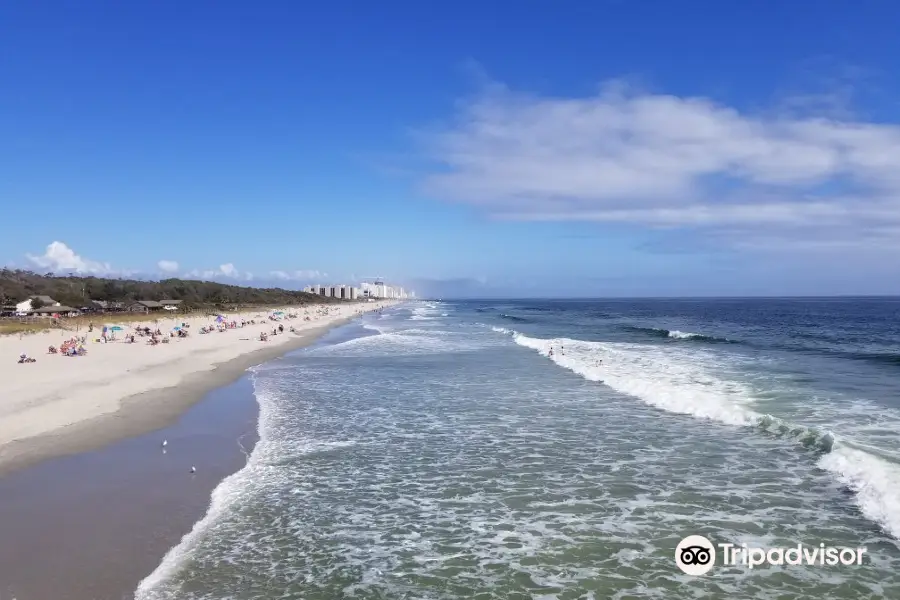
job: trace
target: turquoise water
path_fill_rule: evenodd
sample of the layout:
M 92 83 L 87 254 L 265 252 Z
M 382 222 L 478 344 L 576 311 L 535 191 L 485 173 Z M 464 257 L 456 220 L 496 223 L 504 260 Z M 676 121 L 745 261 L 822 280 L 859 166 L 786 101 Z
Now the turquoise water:
M 253 381 L 261 410 L 259 443 L 245 469 L 224 481 L 214 493 L 210 513 L 139 587 L 137 599 L 537 598 L 900 598 L 900 341 L 897 300 L 658 301 L 415 303 L 370 316 L 329 336 L 319 344 L 254 370 Z M 685 575 L 674 565 L 675 546 L 691 533 L 716 541 L 765 547 L 827 544 L 868 549 L 860 566 L 716 567 L 702 578 Z

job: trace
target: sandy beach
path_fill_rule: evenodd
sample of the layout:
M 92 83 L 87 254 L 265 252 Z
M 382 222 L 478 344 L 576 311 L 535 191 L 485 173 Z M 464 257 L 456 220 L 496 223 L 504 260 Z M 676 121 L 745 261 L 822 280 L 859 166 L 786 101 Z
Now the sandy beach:
M 165 426 L 213 389 L 237 379 L 249 367 L 314 341 L 321 333 L 366 311 L 376 310 L 389 303 L 375 302 L 259 310 L 226 315 L 226 323 L 236 323 L 238 327 L 201 334 L 201 328 L 218 325 L 213 316 L 150 314 L 146 322 L 117 325 L 114 315 L 98 316 L 93 333 L 54 330 L 28 335 L 0 336 L 0 474 L 52 457 L 101 447 L 113 441 Z M 73 336 L 86 336 L 85 356 L 64 356 L 47 352 Z M 126 340 L 136 326 L 159 330 L 168 342 L 151 345 L 148 337 L 136 337 L 133 344 Z M 121 326 L 121 330 L 107 333 L 114 341 L 100 343 L 102 326 Z M 173 337 L 175 327 L 187 324 L 188 337 Z M 281 321 L 274 321 L 268 318 L 276 309 L 285 312 Z M 35 358 L 37 362 L 18 364 L 20 354 Z M 270 335 L 277 325 L 284 325 L 283 334 Z M 260 341 L 260 333 L 269 333 L 267 341 Z

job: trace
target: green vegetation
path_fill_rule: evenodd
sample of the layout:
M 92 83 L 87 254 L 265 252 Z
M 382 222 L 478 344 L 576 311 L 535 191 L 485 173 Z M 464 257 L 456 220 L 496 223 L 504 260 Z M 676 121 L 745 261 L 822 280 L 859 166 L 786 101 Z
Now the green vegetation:
M 90 300 L 126 303 L 141 300 L 182 300 L 182 309 L 187 310 L 204 308 L 226 310 L 258 306 L 273 306 L 306 305 L 316 303 L 339 303 L 343 301 L 304 292 L 274 288 L 243 287 L 203 281 L 172 279 L 149 281 L 92 277 L 57 276 L 50 273 L 42 275 L 30 271 L 5 269 L 0 270 L 0 305 L 8 306 L 36 295 L 49 296 L 63 305 L 78 308 L 85 307 Z

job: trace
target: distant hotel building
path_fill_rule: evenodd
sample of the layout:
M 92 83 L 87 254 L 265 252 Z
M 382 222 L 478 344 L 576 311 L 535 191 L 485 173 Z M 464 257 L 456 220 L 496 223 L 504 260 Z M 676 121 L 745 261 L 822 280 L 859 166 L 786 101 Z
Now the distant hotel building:
M 355 300 L 361 298 L 360 289 L 352 286 L 342 285 L 331 285 L 329 286 L 321 285 L 306 286 L 303 291 L 310 293 L 327 297 L 349 300 Z
M 389 285 L 380 280 L 370 282 L 364 282 L 358 287 L 343 285 L 316 285 L 308 286 L 302 291 L 327 297 L 349 300 L 355 300 L 364 298 L 381 299 L 410 299 L 415 298 L 415 293 L 398 286 Z
M 365 281 L 357 287 L 349 285 L 307 285 L 302 291 L 328 298 L 339 298 L 343 300 L 358 300 L 364 298 L 373 298 L 403 300 L 415 298 L 416 292 L 408 291 L 397 285 L 389 285 L 380 280 L 370 281 Z
M 392 299 L 408 299 L 415 298 L 415 293 L 407 290 L 399 286 L 389 285 L 381 280 L 377 280 L 370 282 L 364 282 L 360 284 L 361 293 L 363 297 L 369 298 Z

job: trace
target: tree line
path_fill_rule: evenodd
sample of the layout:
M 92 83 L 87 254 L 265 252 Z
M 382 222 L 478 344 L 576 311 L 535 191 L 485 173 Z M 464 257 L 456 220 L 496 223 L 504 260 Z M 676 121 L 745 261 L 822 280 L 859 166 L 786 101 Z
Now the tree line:
M 91 300 L 127 303 L 144 300 L 181 300 L 184 308 L 251 306 L 260 305 L 299 305 L 328 302 L 341 302 L 341 300 L 299 291 L 276 288 L 263 288 L 247 287 L 204 281 L 179 279 L 175 278 L 155 281 L 55 275 L 51 273 L 41 275 L 31 271 L 5 268 L 0 271 L 0 305 L 11 305 L 37 295 L 48 296 L 65 306 L 76 308 L 86 307 Z

